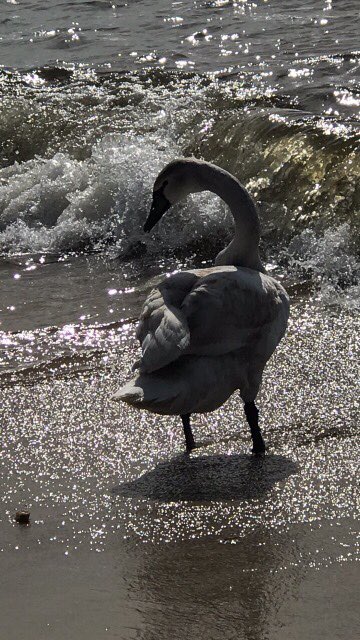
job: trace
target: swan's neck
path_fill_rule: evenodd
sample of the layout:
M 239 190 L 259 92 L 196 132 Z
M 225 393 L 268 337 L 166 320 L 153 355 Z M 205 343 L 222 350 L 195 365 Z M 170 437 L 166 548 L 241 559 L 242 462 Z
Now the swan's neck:
M 224 200 L 229 207 L 233 216 L 235 224 L 234 238 L 226 248 L 217 255 L 215 265 L 230 265 L 241 266 L 264 271 L 259 255 L 260 223 L 256 206 L 247 190 L 228 172 L 208 163 L 204 164 L 200 184 L 202 183 L 203 188 L 214 193 Z

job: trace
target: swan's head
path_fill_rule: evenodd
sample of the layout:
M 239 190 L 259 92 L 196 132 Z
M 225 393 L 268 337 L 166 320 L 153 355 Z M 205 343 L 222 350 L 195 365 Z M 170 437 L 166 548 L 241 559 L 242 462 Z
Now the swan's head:
M 161 171 L 155 181 L 153 191 L 153 198 L 150 212 L 144 226 L 144 231 L 149 232 L 161 218 L 168 209 L 191 193 L 204 190 L 199 181 L 199 165 L 201 165 L 201 161 L 190 159 L 179 159 L 171 162 Z

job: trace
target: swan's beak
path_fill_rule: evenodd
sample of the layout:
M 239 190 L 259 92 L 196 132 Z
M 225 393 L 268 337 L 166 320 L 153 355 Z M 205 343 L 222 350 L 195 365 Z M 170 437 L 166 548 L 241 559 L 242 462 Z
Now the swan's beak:
M 145 232 L 149 232 L 156 224 L 161 218 L 168 209 L 170 208 L 171 204 L 163 194 L 162 190 L 159 190 L 155 192 L 154 191 L 152 204 L 150 212 L 143 228 Z

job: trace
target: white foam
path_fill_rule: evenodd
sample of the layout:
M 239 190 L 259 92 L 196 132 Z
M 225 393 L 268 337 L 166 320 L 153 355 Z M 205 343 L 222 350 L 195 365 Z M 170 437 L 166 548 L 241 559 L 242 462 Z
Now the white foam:
M 126 234 L 127 228 L 144 208 L 149 195 L 152 173 L 161 168 L 170 155 L 170 151 L 159 152 L 154 143 L 142 140 L 130 141 L 119 136 L 106 136 L 94 149 L 90 159 L 82 161 L 71 159 L 67 154 L 59 153 L 47 160 L 38 158 L 0 171 L 0 223 L 1 227 L 0 246 L 3 252 L 75 250 L 81 243 L 104 239 L 110 232 Z
M 77 250 L 79 246 L 117 240 L 119 246 L 143 235 L 142 228 L 150 206 L 153 181 L 158 173 L 168 161 L 182 155 L 173 142 L 149 137 L 130 138 L 119 135 L 106 135 L 94 148 L 91 158 L 80 162 L 63 153 L 58 153 L 49 159 L 38 158 L 0 170 L 0 250 L 4 253 L 13 253 L 46 251 L 57 252 Z M 161 243 L 158 229 L 145 240 L 153 252 L 165 243 L 169 247 L 182 246 L 195 237 L 215 232 L 226 216 L 224 207 L 210 195 L 200 195 L 166 216 L 161 226 Z
M 286 250 L 285 255 L 293 276 L 303 274 L 311 276 L 317 288 L 316 299 L 322 304 L 330 305 L 334 304 L 353 309 L 360 308 L 360 264 L 354 254 L 353 239 L 350 225 L 345 223 L 337 227 L 325 230 L 321 235 L 313 230 L 305 230 L 293 238 Z
M 148 253 L 161 256 L 165 250 L 180 248 L 189 254 L 189 247 L 198 241 L 205 248 L 208 243 L 211 254 L 217 236 L 231 235 L 231 217 L 223 203 L 210 193 L 197 194 L 170 210 L 151 234 L 144 234 L 142 228 L 150 207 L 153 182 L 158 173 L 168 161 L 182 154 L 171 138 L 160 140 L 158 134 L 134 137 L 107 134 L 94 148 L 90 158 L 81 162 L 64 153 L 58 153 L 49 159 L 38 158 L 0 170 L 0 250 L 4 253 L 38 252 L 45 251 L 58 253 L 74 251 L 85 246 L 100 248 L 116 243 L 116 250 L 120 252 L 139 239 L 147 245 Z M 286 249 L 281 250 L 288 276 L 309 275 L 318 285 L 318 299 L 325 304 L 337 303 L 351 308 L 359 305 L 360 266 L 355 257 L 349 223 L 325 231 L 320 234 L 308 229 L 295 236 Z

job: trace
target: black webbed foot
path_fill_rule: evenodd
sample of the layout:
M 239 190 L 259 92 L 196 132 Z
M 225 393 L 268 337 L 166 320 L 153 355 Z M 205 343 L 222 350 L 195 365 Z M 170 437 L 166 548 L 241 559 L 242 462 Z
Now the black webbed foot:
M 254 445 L 252 449 L 252 454 L 260 457 L 265 455 L 266 451 L 266 447 L 264 442 L 263 440 L 261 445 L 260 443 L 255 447 Z
M 204 448 L 213 444 L 213 440 L 209 439 L 205 440 L 199 441 L 194 442 L 192 447 L 188 449 L 188 447 L 187 446 L 187 451 L 189 454 L 192 450 L 197 449 Z

